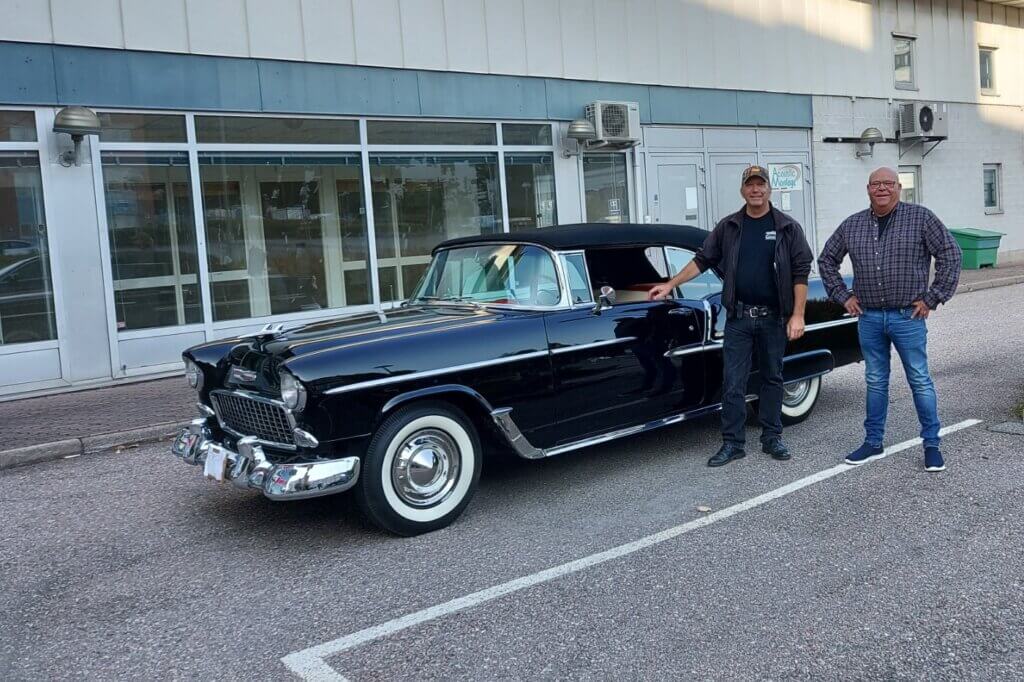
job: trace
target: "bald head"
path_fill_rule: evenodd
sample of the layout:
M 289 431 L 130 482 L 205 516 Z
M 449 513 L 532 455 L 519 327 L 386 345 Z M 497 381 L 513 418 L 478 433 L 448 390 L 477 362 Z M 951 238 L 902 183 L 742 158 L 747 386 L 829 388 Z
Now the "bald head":
M 899 201 L 901 188 L 898 173 L 890 167 L 879 167 L 870 174 L 867 185 L 867 190 L 872 210 L 877 216 L 884 216 L 891 212 Z

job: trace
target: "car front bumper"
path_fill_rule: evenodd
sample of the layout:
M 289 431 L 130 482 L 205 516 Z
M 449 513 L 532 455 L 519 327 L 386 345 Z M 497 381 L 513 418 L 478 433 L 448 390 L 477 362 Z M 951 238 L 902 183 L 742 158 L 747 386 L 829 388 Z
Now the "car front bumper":
M 290 500 L 317 497 L 339 493 L 351 488 L 357 481 L 361 463 L 358 457 L 284 464 L 276 464 L 269 461 L 255 438 L 243 438 L 238 441 L 236 450 L 229 449 L 214 440 L 204 418 L 199 418 L 192 421 L 177 437 L 171 447 L 172 454 L 190 464 L 203 466 L 205 477 L 222 482 L 229 482 L 238 488 L 259 490 L 267 497 L 274 500 Z

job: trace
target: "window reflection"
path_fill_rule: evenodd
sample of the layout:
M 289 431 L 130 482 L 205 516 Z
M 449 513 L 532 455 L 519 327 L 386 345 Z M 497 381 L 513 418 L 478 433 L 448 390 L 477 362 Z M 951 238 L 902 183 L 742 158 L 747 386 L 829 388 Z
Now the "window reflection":
M 383 302 L 407 298 L 429 262 L 432 248 L 445 239 L 498 232 L 502 230 L 496 154 L 475 155 L 371 156 L 370 163 L 381 296 Z
M 585 195 L 586 199 L 586 214 L 588 222 L 620 223 L 629 222 L 629 212 L 626 161 L 624 154 L 587 154 L 583 158 Z
M 367 234 L 361 187 L 361 173 L 358 155 L 303 155 L 245 156 L 208 154 L 199 156 L 214 320 L 238 319 L 370 303 Z
M 41 181 L 38 155 L 34 152 L 0 153 L 0 345 L 50 340 L 57 338 L 56 329 Z
M 127 330 L 197 323 L 202 322 L 202 308 L 198 290 L 198 264 L 187 154 L 104 153 L 102 157 L 117 326 L 121 330 Z

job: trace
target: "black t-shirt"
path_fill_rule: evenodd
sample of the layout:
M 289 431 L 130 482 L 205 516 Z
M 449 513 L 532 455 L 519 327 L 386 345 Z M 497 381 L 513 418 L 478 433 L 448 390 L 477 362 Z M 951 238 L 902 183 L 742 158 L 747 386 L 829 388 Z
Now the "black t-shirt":
M 736 299 L 744 304 L 751 305 L 779 307 L 778 289 L 774 271 L 775 265 L 776 232 L 773 215 L 770 211 L 760 218 L 752 218 L 744 212 L 741 239 L 739 249 L 735 285 Z
M 882 237 L 887 226 L 895 211 L 891 211 L 884 216 L 875 216 L 879 226 L 879 232 L 878 237 L 881 238 Z

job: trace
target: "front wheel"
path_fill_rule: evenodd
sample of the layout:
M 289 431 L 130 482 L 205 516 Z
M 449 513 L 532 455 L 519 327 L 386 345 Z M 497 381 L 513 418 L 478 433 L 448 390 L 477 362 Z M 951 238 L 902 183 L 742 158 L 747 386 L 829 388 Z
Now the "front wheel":
M 425 402 L 400 408 L 386 419 L 371 439 L 355 491 L 357 503 L 371 522 L 397 535 L 411 536 L 446 527 L 461 514 L 470 501 L 478 484 L 481 467 L 481 448 L 476 430 L 462 411 L 447 403 Z
M 784 425 L 790 425 L 802 422 L 810 415 L 819 397 L 821 384 L 821 377 L 817 376 L 792 383 L 785 384 L 782 405 L 781 420 Z

